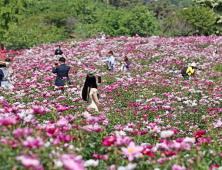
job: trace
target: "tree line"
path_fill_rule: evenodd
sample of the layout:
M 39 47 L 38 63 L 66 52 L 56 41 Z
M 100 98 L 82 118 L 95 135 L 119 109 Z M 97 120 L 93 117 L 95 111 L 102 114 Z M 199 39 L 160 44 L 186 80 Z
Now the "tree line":
M 67 40 L 72 32 L 78 38 L 89 38 L 94 37 L 97 31 L 103 31 L 110 37 L 123 35 L 130 36 L 137 34 L 141 36 L 148 36 L 157 35 L 169 37 L 172 36 L 186 36 L 191 35 L 198 30 L 201 35 L 221 34 L 222 13 L 222 3 L 215 0 L 211 1 L 207 0 L 151 0 L 67 0 L 3 0 L 0 3 L 0 42 L 13 49 L 27 48 L 44 43 Z

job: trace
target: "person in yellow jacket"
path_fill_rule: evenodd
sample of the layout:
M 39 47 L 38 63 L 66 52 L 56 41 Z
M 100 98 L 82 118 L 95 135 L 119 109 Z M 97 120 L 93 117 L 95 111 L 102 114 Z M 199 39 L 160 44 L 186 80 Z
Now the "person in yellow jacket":
M 187 68 L 186 73 L 187 75 L 184 77 L 186 81 L 187 80 L 191 80 L 193 75 L 194 75 L 196 69 L 198 69 L 200 68 L 197 68 L 196 63 L 193 63 Z

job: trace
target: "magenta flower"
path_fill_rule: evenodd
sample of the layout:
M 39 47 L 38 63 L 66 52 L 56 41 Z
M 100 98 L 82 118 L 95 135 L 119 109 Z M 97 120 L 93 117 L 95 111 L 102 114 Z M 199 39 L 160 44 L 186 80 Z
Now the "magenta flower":
M 129 161 L 133 161 L 134 160 L 134 156 L 137 155 L 137 154 L 142 152 L 143 151 L 143 147 L 139 146 L 136 146 L 134 142 L 130 142 L 130 143 L 127 148 L 121 148 L 122 152 L 123 155 L 127 156 Z
M 33 112 L 31 113 L 35 114 L 39 114 L 43 115 L 45 112 L 45 111 L 42 107 L 38 106 L 33 106 L 32 108 Z
M 111 146 L 113 143 L 114 145 L 114 143 L 116 140 L 116 136 L 111 136 L 113 137 L 108 137 L 104 139 L 103 140 L 102 142 L 103 146 Z
M 44 145 L 44 143 L 40 137 L 38 137 L 35 139 L 34 137 L 28 136 L 25 141 L 24 139 L 22 142 L 23 147 L 28 147 L 29 148 L 36 149 L 36 148 Z

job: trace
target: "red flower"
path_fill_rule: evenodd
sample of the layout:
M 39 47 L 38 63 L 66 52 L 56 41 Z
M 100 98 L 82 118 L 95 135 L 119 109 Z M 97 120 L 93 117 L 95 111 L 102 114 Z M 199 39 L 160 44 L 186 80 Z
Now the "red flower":
M 204 136 L 205 132 L 204 130 L 199 130 L 198 132 L 193 134 L 195 138 L 199 138 L 202 137 L 203 134 Z
M 154 155 L 151 151 L 150 149 L 146 148 L 142 151 L 143 156 L 144 155 L 147 155 L 148 157 L 153 158 L 154 156 Z
M 221 166 L 217 165 L 211 165 L 210 168 L 210 170 L 212 170 L 216 168 L 219 168 Z

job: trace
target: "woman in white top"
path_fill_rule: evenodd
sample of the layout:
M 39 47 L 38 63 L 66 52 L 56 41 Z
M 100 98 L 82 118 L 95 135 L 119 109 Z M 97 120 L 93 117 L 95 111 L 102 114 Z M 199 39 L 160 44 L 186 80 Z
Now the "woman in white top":
M 101 35 L 102 39 L 106 39 L 106 36 L 104 32 L 103 31 Z
M 91 108 L 97 110 L 95 111 L 99 111 L 98 107 L 99 107 L 100 104 L 98 98 L 97 88 L 96 77 L 92 74 L 88 74 L 85 81 L 84 87 L 83 87 L 81 92 L 81 96 L 85 102 L 86 100 L 88 104 L 87 108 Z

